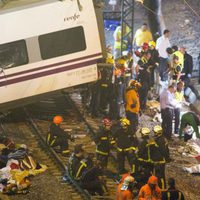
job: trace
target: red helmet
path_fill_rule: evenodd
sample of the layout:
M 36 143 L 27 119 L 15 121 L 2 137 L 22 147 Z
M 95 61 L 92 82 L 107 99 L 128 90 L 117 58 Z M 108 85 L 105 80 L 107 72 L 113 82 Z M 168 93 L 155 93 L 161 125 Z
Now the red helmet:
M 147 50 L 149 47 L 148 43 L 143 43 L 142 48 L 143 50 Z
M 53 123 L 55 124 L 59 124 L 63 122 L 63 117 L 61 116 L 55 116 L 53 119 Z
M 102 124 L 105 126 L 111 126 L 111 120 L 107 118 L 105 118 L 102 120 Z

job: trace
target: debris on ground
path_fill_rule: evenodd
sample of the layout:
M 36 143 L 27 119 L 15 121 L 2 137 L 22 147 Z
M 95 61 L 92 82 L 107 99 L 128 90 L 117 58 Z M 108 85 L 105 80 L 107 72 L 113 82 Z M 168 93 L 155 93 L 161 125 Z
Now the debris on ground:
M 25 144 L 8 146 L 5 142 L 6 141 L 10 139 L 3 136 L 1 139 L 0 148 L 1 155 L 0 156 L 0 192 L 6 194 L 18 194 L 20 193 L 25 194 L 29 192 L 29 188 L 31 185 L 30 177 L 46 171 L 47 167 L 48 166 L 42 165 L 36 162 Z M 11 144 L 14 144 L 13 140 Z

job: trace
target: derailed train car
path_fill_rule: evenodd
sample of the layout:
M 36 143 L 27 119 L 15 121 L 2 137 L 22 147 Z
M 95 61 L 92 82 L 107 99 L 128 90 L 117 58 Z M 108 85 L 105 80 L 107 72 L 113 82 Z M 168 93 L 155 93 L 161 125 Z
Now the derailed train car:
M 0 9 L 0 25 L 1 29 L 0 36 L 0 92 L 1 96 L 0 101 L 0 111 L 4 110 L 8 108 L 16 107 L 30 100 L 38 99 L 42 96 L 66 88 L 97 80 L 97 59 L 102 58 L 102 53 L 96 17 L 93 2 L 92 0 L 70 0 L 60 1 L 56 0 L 30 1 L 18 0 L 20 1 L 12 1 Z

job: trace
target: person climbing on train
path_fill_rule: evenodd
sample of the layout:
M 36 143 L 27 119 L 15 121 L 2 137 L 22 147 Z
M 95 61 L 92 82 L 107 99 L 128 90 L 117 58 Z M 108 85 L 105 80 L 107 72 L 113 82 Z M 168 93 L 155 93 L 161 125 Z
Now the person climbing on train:
M 133 193 L 133 189 L 135 186 L 135 180 L 132 176 L 128 175 L 129 176 L 126 176 L 121 184 L 120 183 L 117 189 L 116 198 L 115 200 L 133 200 L 134 196 Z
M 53 123 L 51 123 L 47 137 L 47 144 L 52 147 L 60 146 L 60 150 L 62 154 L 63 155 L 65 156 L 69 154 L 70 151 L 69 150 L 68 140 L 74 141 L 73 140 L 72 136 L 70 136 L 67 132 L 63 130 L 60 126 L 63 121 L 63 117 L 61 116 L 55 116 L 53 119 Z
M 73 152 L 70 156 L 69 161 L 67 167 L 68 173 L 74 180 L 78 181 L 80 180 L 83 173 L 84 172 L 89 168 L 93 166 L 93 162 L 91 158 L 90 157 L 86 158 L 85 152 L 81 144 L 74 146 L 74 150 Z
M 97 133 L 94 138 L 94 140 L 96 144 L 96 150 L 97 160 L 99 160 L 101 165 L 103 168 L 107 168 L 108 160 L 109 155 L 111 146 L 115 142 L 112 136 L 111 131 L 111 127 L 112 123 L 110 119 L 106 118 L 105 117 L 102 121 L 102 127 L 101 125 Z
M 136 171 L 136 155 L 135 153 L 137 148 L 136 143 L 134 140 L 132 132 L 130 130 L 130 121 L 126 118 L 121 118 L 119 121 L 119 126 L 117 130 L 113 133 L 113 135 L 116 141 L 117 151 L 117 156 L 118 170 L 120 174 L 124 172 L 125 170 L 125 158 L 127 157 L 129 163 L 131 167 L 131 172 L 134 174 Z
M 158 178 L 155 176 L 151 176 L 148 181 L 146 185 L 145 185 L 141 188 L 138 196 L 138 200 L 161 200 L 162 198 L 161 190 L 158 186 Z
M 98 161 L 95 161 L 93 166 L 88 166 L 86 170 L 82 173 L 80 180 L 80 182 L 81 186 L 85 189 L 92 195 L 98 195 L 103 196 L 107 194 L 108 192 L 108 190 L 106 184 L 105 178 L 103 173 L 103 169 L 101 164 L 102 163 L 97 160 Z
M 158 183 L 159 187 L 163 190 L 166 189 L 165 170 L 165 164 L 171 160 L 170 157 L 167 138 L 164 137 L 162 133 L 163 133 L 162 127 L 158 125 L 157 125 L 153 127 L 154 139 L 156 143 L 156 144 L 152 152 L 152 159 L 154 166 L 154 173 L 155 175 L 158 179 Z
M 138 90 L 141 86 L 141 84 L 135 80 L 133 79 L 132 78 L 129 82 L 129 85 L 126 90 L 125 97 L 126 104 L 125 105 L 125 109 L 127 118 L 130 122 L 130 127 L 132 132 L 135 133 L 137 131 L 138 125 L 139 116 L 140 108 L 140 101 L 139 97 Z

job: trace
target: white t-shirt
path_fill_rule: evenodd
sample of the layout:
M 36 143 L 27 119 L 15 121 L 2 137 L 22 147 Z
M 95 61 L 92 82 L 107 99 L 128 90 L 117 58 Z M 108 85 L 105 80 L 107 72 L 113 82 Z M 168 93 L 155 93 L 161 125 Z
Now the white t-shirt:
M 170 44 L 168 37 L 167 39 L 164 35 L 160 37 L 159 37 L 156 42 L 156 49 L 158 50 L 159 54 L 159 56 L 163 58 L 167 58 L 168 56 L 168 55 L 166 51 L 167 48 L 172 46 Z

